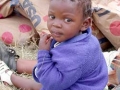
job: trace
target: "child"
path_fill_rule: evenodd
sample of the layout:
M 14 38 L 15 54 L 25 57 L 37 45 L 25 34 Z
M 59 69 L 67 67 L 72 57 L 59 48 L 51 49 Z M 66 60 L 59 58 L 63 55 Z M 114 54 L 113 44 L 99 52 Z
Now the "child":
M 38 59 L 38 63 L 36 65 L 33 70 L 33 76 L 36 81 L 42 84 L 42 89 L 40 90 L 103 90 L 105 87 L 107 83 L 108 79 L 108 75 L 107 66 L 104 58 L 98 41 L 91 33 L 90 24 L 91 26 L 91 12 L 92 14 L 91 5 L 91 0 L 50 0 L 50 4 L 48 14 L 48 21 L 47 25 L 49 30 L 51 34 L 45 34 L 41 35 L 39 45 Z

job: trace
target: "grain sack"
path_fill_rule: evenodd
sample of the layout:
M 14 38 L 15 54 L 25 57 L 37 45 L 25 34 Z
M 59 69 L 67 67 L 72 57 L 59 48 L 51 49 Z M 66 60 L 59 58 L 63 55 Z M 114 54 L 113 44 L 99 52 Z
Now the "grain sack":
M 0 18 L 3 18 L 9 16 L 13 11 L 13 9 L 10 4 L 11 1 L 7 0 L 0 0 Z
M 15 6 L 14 10 L 17 12 L 18 12 L 25 17 L 29 19 L 29 18 L 25 11 L 22 7 L 22 5 L 21 7 L 19 3 Z
M 19 4 L 18 7 L 17 5 L 15 9 L 19 12 L 26 17 L 30 19 L 37 32 L 42 33 L 40 32 L 45 32 L 49 33 L 48 29 L 47 28 L 47 16 L 49 4 L 49 0 L 19 0 Z
M 112 0 L 110 2 L 104 3 L 104 1 L 102 2 L 98 2 L 100 3 L 93 2 L 94 11 L 93 14 L 93 21 L 98 28 L 111 43 L 117 50 L 120 46 L 120 7 L 116 1 Z
M 15 45 L 17 44 L 22 45 L 26 43 L 28 40 L 29 42 L 31 38 L 33 38 L 36 33 L 34 28 L 32 24 L 29 19 L 25 18 L 22 16 L 12 15 L 14 16 L 7 17 L 9 18 L 0 19 L 0 40 L 4 41 L 5 44 L 10 45 Z
M 14 9 L 14 6 L 17 5 L 18 1 L 19 0 L 0 0 L 0 18 L 3 18 L 8 16 L 11 15 Z
M 103 51 L 108 49 L 113 46 L 111 44 L 109 41 L 101 32 L 94 23 L 93 21 L 92 23 L 92 34 L 96 37 L 97 37 L 98 40 Z

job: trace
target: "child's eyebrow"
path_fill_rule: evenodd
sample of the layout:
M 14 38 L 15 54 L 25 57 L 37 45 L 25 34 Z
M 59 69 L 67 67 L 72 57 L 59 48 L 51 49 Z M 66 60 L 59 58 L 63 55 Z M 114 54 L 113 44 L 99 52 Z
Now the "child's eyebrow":
M 54 11 L 52 10 L 48 10 L 48 13 L 54 13 Z
M 75 16 L 75 14 L 68 13 L 64 13 L 63 16 Z

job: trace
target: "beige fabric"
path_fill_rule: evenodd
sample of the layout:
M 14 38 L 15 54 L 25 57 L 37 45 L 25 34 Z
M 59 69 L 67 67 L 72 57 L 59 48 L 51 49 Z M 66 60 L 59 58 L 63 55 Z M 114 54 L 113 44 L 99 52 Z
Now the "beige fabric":
M 10 2 L 12 1 L 8 0 L 0 0 L 0 18 L 6 17 L 10 15 L 12 13 L 14 8 L 10 6 Z
M 106 50 L 111 47 L 112 47 L 111 42 L 110 44 L 109 40 L 106 39 L 106 38 L 97 27 L 94 23 L 93 21 L 92 26 L 92 33 L 96 38 L 97 36 L 98 41 L 99 39 L 102 50 Z M 101 43 L 102 40 L 104 42 Z M 104 41 L 105 38 L 106 41 Z
M 12 16 L 8 18 L 0 19 L 0 40 L 4 41 L 5 44 L 12 45 L 18 45 L 16 44 L 22 45 L 26 43 L 28 40 L 29 42 L 31 38 L 33 38 L 36 33 L 35 29 L 29 19 L 26 18 L 22 16 L 12 15 L 14 16 Z
M 47 16 L 49 4 L 49 0 L 19 0 L 19 4 L 16 8 L 16 10 L 20 12 L 21 14 L 30 19 L 35 28 L 37 32 L 41 33 L 43 31 L 49 33 L 48 29 L 47 28 Z
M 119 7 L 118 2 L 114 1 L 116 0 L 112 0 L 108 1 L 110 0 L 107 0 L 103 1 L 105 0 L 100 0 L 100 2 L 95 2 L 99 0 L 94 0 L 93 3 L 93 7 L 96 8 L 96 9 L 93 14 L 93 20 L 95 24 L 104 35 L 111 43 L 117 50 L 120 46 L 120 5 Z M 104 2 L 107 1 L 107 4 Z

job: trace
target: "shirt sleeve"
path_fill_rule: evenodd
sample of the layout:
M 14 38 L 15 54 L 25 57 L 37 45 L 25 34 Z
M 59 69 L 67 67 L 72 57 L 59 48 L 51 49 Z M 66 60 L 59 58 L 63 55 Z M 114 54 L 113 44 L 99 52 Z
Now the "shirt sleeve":
M 79 62 L 78 59 L 80 55 L 80 52 L 78 56 L 78 53 L 76 51 L 76 50 L 71 51 L 72 49 L 65 50 L 59 49 L 52 53 L 56 55 L 51 57 L 53 58 L 51 58 L 49 51 L 42 50 L 38 52 L 38 64 L 36 66 L 37 70 L 36 75 L 33 75 L 34 79 L 39 82 L 43 85 L 43 90 L 64 90 L 68 88 L 76 82 L 80 77 L 82 72 L 81 67 L 82 64 L 79 59 Z M 35 68 L 33 71 L 34 74 L 35 70 Z M 37 76 L 37 77 L 34 76 L 38 75 Z
M 39 83 L 38 76 L 37 78 L 37 74 L 36 65 L 33 69 L 32 75 L 33 75 L 35 81 Z

